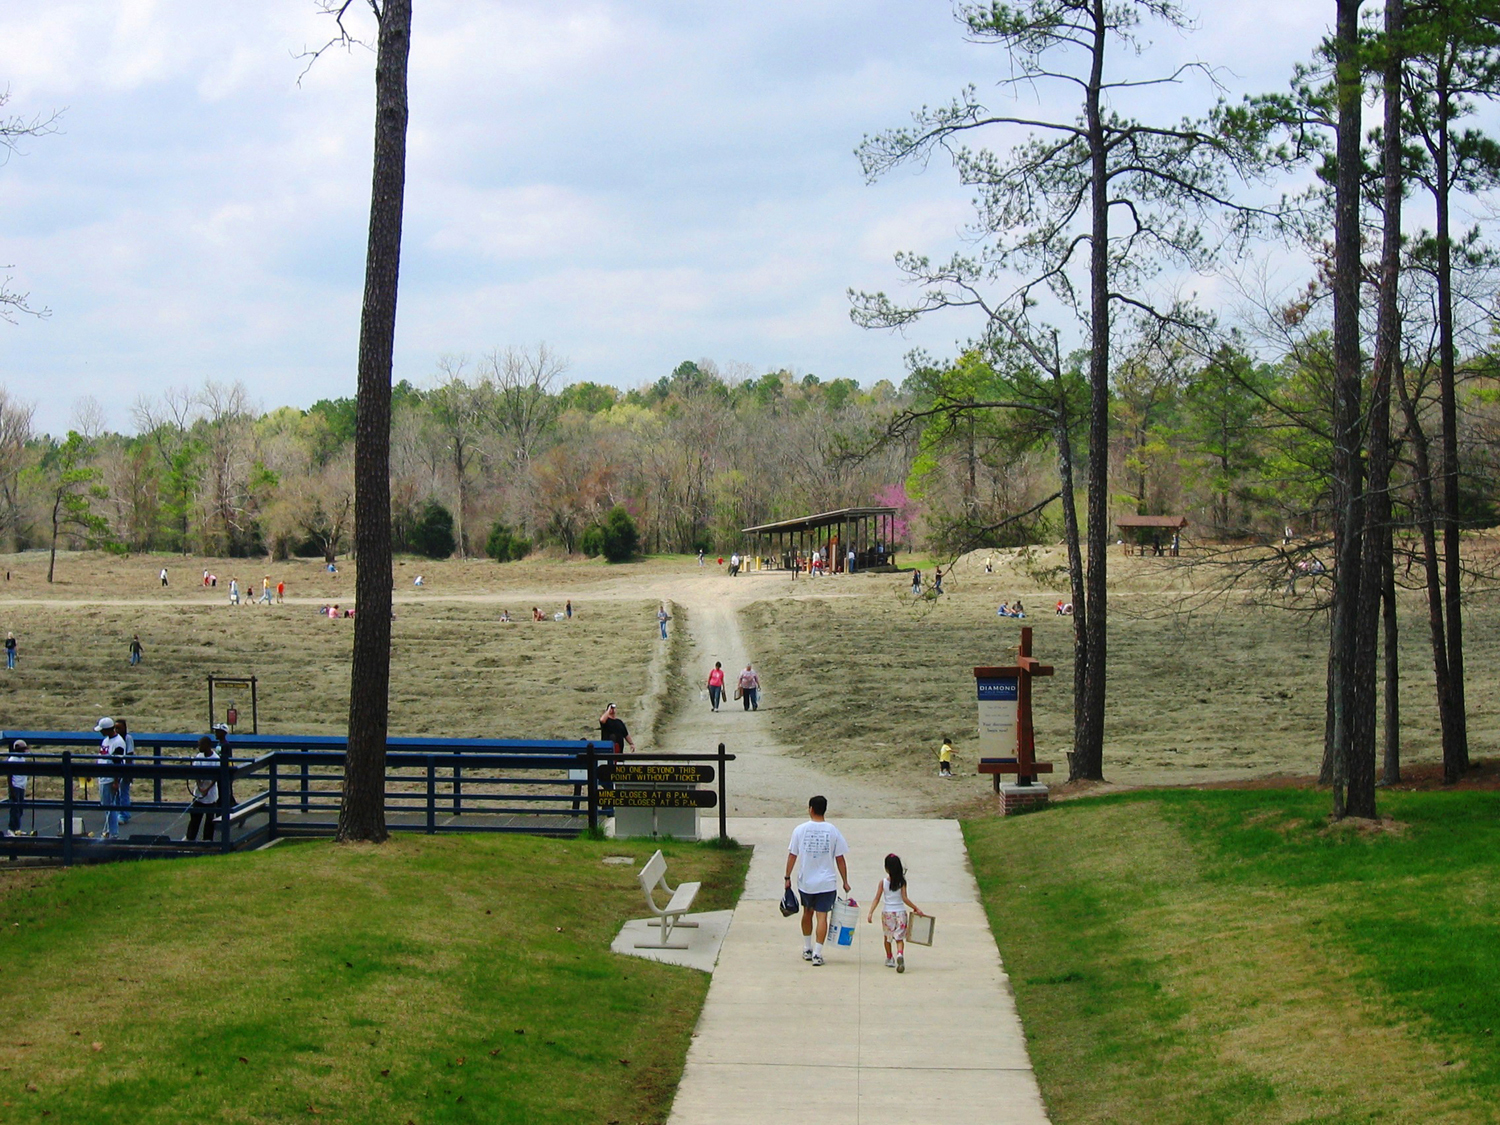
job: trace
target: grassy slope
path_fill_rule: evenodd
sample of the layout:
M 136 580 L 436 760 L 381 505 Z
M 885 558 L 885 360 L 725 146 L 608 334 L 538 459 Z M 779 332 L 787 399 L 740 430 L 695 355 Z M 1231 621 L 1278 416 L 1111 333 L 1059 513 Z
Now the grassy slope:
M 935 752 L 942 733 L 955 735 L 959 773 L 972 773 L 978 755 L 972 666 L 1011 662 L 1022 624 L 995 617 L 1003 577 L 966 574 L 960 588 L 937 603 L 916 603 L 899 593 L 904 575 L 828 580 L 829 591 L 862 590 L 865 596 L 794 601 L 770 598 L 744 610 L 780 739 L 834 771 L 880 769 L 920 784 L 935 770 Z M 1322 751 L 1327 636 L 1315 620 L 1283 611 L 1224 606 L 1210 613 L 1175 613 L 1169 595 L 1142 593 L 1111 600 L 1105 770 L 1109 780 L 1149 784 L 1316 772 Z M 1035 684 L 1038 754 L 1064 772 L 1072 719 L 1072 620 L 1053 615 L 1050 600 L 1029 596 L 1036 656 L 1056 667 L 1056 677 Z M 1423 612 L 1415 602 L 1406 604 L 1403 639 L 1403 742 L 1408 761 L 1437 757 L 1439 744 Z M 1474 746 L 1487 746 L 1500 728 L 1500 710 L 1493 699 L 1471 692 L 1470 726 Z M 1476 622 L 1464 639 L 1474 668 L 1500 662 L 1500 632 Z
M 644 913 L 633 868 L 603 865 L 606 853 L 648 858 L 652 843 L 559 841 L 514 837 L 402 837 L 379 849 L 306 843 L 253 854 L 0 877 L 0 950 L 13 1002 L 0 1009 L 0 1120 L 107 1121 L 127 1106 L 130 1121 L 176 1125 L 182 1121 L 512 1122 L 661 1121 L 665 1116 L 709 980 L 705 974 L 610 954 L 608 944 L 624 918 Z M 737 898 L 748 853 L 670 843 L 665 848 L 675 877 L 703 879 L 702 909 L 726 908 Z
M 100 714 L 128 717 L 135 731 L 194 730 L 206 725 L 206 674 L 255 674 L 260 677 L 262 731 L 340 734 L 346 727 L 349 658 L 354 622 L 319 617 L 310 606 L 126 605 L 60 608 L 34 604 L 6 607 L 5 620 L 23 640 L 18 670 L 0 677 L 0 704 L 6 729 L 89 729 Z M 392 640 L 391 726 L 392 734 L 566 738 L 597 736 L 597 716 L 611 698 L 628 710 L 644 688 L 655 625 L 655 603 L 601 601 L 583 606 L 574 621 L 532 623 L 529 604 L 511 604 L 512 624 L 498 623 L 500 605 L 435 601 L 399 607 Z M 129 638 L 139 631 L 146 649 L 142 665 L 127 665 Z
M 1500 1120 L 1500 922 L 1500 797 L 1492 793 L 1388 794 L 1383 807 L 1406 826 L 1396 833 L 1326 828 L 1326 796 L 1298 791 L 1181 792 L 1071 802 L 1036 817 L 968 822 L 964 828 L 994 931 L 1011 977 L 1044 1093 L 1058 1125 L 1086 1122 L 1475 1122 Z

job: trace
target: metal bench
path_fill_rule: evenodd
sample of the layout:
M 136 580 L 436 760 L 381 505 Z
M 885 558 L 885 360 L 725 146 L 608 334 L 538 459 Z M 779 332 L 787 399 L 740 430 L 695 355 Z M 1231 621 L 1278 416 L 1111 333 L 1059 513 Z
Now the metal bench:
M 638 875 L 648 908 L 656 919 L 660 930 L 659 941 L 655 943 L 635 943 L 636 949 L 688 949 L 687 943 L 672 944 L 668 941 L 674 928 L 698 928 L 698 922 L 680 921 L 689 910 L 701 887 L 701 882 L 683 882 L 674 890 L 666 881 L 666 862 L 660 850 L 657 850 Z M 653 893 L 659 887 L 671 897 L 665 908 L 657 908 Z

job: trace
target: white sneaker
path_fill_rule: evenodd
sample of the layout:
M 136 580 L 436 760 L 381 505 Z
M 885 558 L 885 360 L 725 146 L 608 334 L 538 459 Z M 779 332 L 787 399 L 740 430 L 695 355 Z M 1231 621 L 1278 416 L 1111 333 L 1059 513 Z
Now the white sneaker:
M 889 956 L 885 961 L 885 967 L 895 967 L 895 960 Z
M 822 966 L 824 963 L 823 957 L 819 954 L 813 954 L 811 958 L 811 963 L 815 966 Z
M 896 970 L 898 974 L 903 973 L 905 968 L 904 959 L 904 954 L 897 954 L 895 961 Z
M 802 956 L 805 961 L 812 961 L 814 956 L 812 951 L 809 949 L 804 949 Z

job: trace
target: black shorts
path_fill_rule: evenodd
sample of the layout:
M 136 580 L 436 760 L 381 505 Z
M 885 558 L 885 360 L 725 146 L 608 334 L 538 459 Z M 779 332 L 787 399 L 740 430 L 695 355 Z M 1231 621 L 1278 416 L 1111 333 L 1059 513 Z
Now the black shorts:
M 836 900 L 836 890 L 812 893 L 799 891 L 801 903 L 804 909 L 810 909 L 817 913 L 826 913 L 832 910 Z

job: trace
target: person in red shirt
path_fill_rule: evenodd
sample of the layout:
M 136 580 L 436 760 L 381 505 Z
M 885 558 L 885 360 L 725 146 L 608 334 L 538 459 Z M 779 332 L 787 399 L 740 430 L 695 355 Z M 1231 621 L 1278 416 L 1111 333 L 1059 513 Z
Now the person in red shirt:
M 721 662 L 716 662 L 714 667 L 709 673 L 707 683 L 711 706 L 711 710 L 717 712 L 723 696 L 724 675 Z

